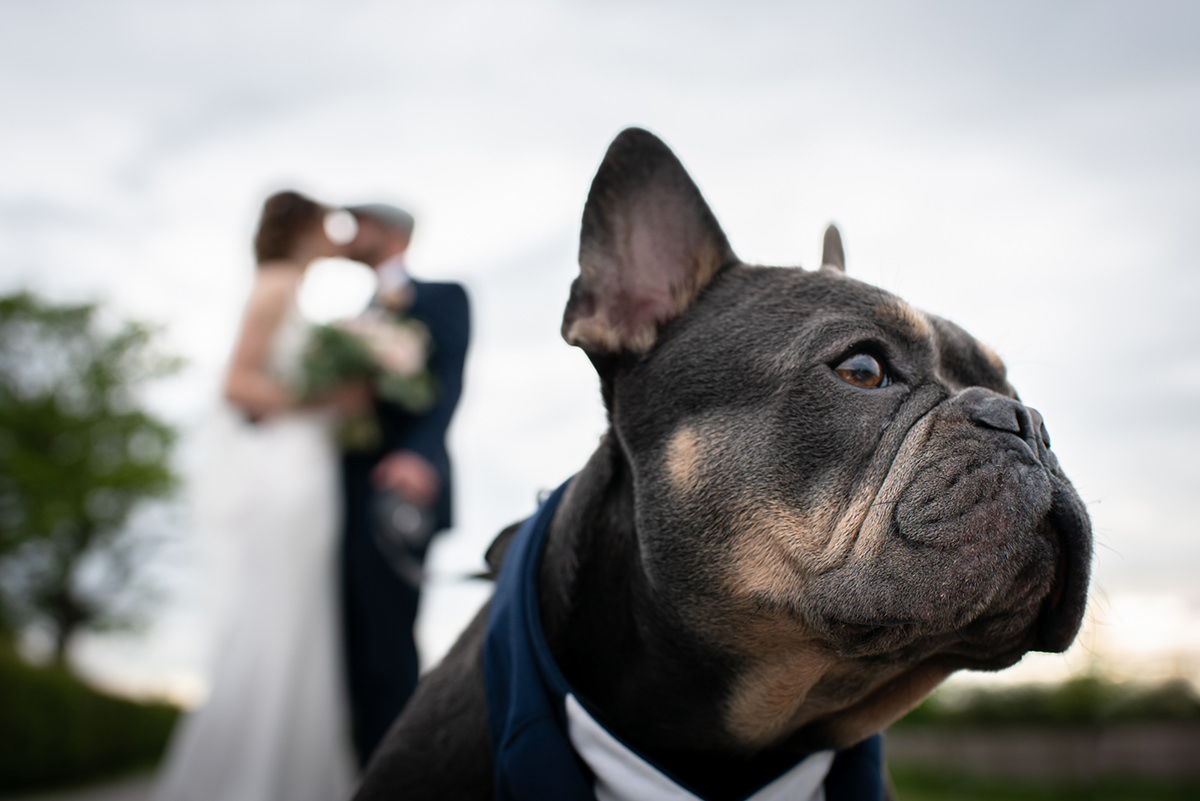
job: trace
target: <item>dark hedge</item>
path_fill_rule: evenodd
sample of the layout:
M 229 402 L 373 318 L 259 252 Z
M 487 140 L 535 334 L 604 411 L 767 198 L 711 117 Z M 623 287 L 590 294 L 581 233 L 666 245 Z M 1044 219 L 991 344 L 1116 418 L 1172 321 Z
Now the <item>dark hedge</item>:
M 1141 723 L 1200 723 L 1200 697 L 1187 681 L 1179 680 L 1156 684 L 1120 683 L 1088 676 L 1053 685 L 1022 685 L 1007 689 L 982 689 L 970 691 L 937 691 L 915 710 L 895 724 L 899 727 L 925 725 L 978 727 L 1031 726 L 1036 727 L 1087 727 Z
M 167 704 L 134 702 L 97 691 L 62 668 L 32 666 L 0 647 L 0 792 L 76 784 L 156 765 L 162 754 L 180 710 Z

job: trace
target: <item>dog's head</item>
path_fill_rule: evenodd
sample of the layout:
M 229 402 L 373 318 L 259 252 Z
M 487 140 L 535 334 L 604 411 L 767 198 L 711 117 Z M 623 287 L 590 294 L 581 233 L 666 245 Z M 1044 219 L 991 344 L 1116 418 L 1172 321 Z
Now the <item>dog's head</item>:
M 563 337 L 586 351 L 598 369 L 616 440 L 632 475 L 639 554 L 655 599 L 736 667 L 721 712 L 730 737 L 750 751 L 801 733 L 815 744 L 840 746 L 855 742 L 905 713 L 953 670 L 1006 668 L 1030 650 L 1063 651 L 1075 638 L 1085 606 L 1091 550 L 1090 525 L 1083 505 L 1055 459 L 1041 415 L 1020 403 L 998 356 L 954 324 L 914 308 L 890 293 L 847 277 L 837 230 L 827 232 L 824 265 L 817 271 L 740 264 L 698 190 L 669 149 L 645 130 L 629 129 L 613 142 L 591 188 L 583 218 L 580 265 L 563 321 Z

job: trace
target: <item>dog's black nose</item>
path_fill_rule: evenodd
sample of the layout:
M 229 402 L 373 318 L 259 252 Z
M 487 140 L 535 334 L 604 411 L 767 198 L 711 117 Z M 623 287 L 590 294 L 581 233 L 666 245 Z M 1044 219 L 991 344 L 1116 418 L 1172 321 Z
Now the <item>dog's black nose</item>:
M 1053 471 L 1057 469 L 1057 461 L 1050 449 L 1050 438 L 1042 416 L 1037 410 L 1027 407 L 1013 399 L 991 394 L 976 399 L 970 409 L 970 417 L 976 423 L 985 427 L 1018 435 L 1028 444 L 1033 453 L 1044 466 Z

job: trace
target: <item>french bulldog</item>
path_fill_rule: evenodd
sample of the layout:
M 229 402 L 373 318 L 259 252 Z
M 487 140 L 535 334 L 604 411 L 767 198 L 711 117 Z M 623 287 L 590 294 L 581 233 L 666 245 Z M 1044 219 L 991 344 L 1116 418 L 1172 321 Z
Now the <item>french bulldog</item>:
M 487 557 L 500 574 L 497 594 L 420 686 L 368 768 L 357 797 L 362 801 L 393 799 L 563 798 L 570 796 L 623 797 L 593 759 L 552 739 L 576 742 L 591 726 L 693 796 L 708 799 L 746 799 L 817 754 L 828 753 L 821 775 L 836 773 L 839 759 L 912 709 L 953 671 L 1005 669 L 1030 651 L 1062 652 L 1077 635 L 1085 607 L 1092 548 L 1087 510 L 1058 464 L 1040 414 L 1020 401 L 997 354 L 950 321 L 916 309 L 895 295 L 847 276 L 840 234 L 829 227 L 819 270 L 746 265 L 738 259 L 698 189 L 670 149 L 645 130 L 628 129 L 613 141 L 591 186 L 582 219 L 579 265 L 563 317 L 562 337 L 586 353 L 598 373 L 611 427 L 590 459 L 531 523 L 502 532 Z M 532 663 L 551 699 L 536 716 L 512 711 L 531 657 L 510 639 L 534 640 Z M 559 768 L 583 777 L 554 785 Z M 544 739 L 521 745 L 528 728 Z M 516 595 L 532 609 L 512 611 Z

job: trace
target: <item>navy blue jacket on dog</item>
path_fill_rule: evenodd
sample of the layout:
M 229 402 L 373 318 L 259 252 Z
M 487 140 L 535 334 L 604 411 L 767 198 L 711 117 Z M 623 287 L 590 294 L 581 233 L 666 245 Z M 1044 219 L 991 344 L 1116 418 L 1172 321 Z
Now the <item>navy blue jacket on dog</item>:
M 584 710 L 552 657 L 542 632 L 537 599 L 538 564 L 550 523 L 567 486 L 566 482 L 547 498 L 535 514 L 522 525 L 507 550 L 491 604 L 484 653 L 485 677 L 490 734 L 495 760 L 496 801 L 576 801 L 628 797 L 622 788 L 636 788 L 636 797 L 689 798 L 699 797 L 623 746 Z M 880 801 L 884 798 L 881 736 L 877 735 L 843 752 L 812 754 L 749 798 L 810 799 L 823 787 L 825 801 Z M 591 743 L 582 756 L 573 743 Z M 603 775 L 607 766 L 619 775 Z

